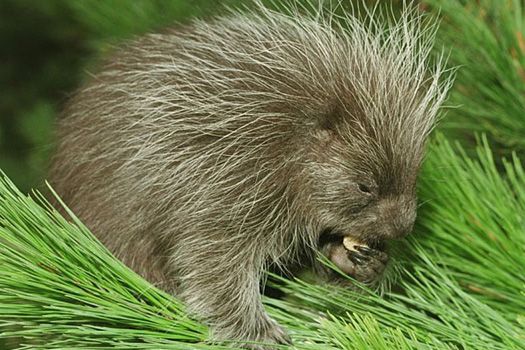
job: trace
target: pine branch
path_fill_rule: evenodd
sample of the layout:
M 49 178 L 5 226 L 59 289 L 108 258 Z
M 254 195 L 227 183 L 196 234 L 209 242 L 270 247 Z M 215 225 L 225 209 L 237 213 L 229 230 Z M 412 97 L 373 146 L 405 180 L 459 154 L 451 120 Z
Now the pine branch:
M 451 93 L 449 104 L 460 108 L 452 108 L 441 126 L 447 129 L 447 134 L 453 131 L 456 135 L 460 135 L 462 139 L 471 137 L 472 131 L 485 132 L 494 141 L 498 143 L 498 151 L 510 155 L 509 150 L 514 150 L 524 155 L 525 149 L 525 113 L 525 38 L 525 9 L 522 0 L 501 1 L 497 0 L 424 0 L 423 3 L 429 5 L 443 16 L 438 36 L 438 48 L 444 47 L 450 50 L 449 63 L 453 66 L 459 66 L 454 89 Z

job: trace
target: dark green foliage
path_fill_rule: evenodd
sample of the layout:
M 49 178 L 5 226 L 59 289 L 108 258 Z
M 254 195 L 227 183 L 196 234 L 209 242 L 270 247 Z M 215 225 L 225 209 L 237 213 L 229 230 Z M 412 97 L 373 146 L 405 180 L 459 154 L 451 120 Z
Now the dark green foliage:
M 44 175 L 51 142 L 51 129 L 58 107 L 77 82 L 80 68 L 85 52 L 85 38 L 81 28 L 72 18 L 71 13 L 65 5 L 58 1 L 15 1 L 8 0 L 0 2 L 0 84 L 2 91 L 0 98 L 0 167 L 13 176 L 24 189 L 37 185 Z

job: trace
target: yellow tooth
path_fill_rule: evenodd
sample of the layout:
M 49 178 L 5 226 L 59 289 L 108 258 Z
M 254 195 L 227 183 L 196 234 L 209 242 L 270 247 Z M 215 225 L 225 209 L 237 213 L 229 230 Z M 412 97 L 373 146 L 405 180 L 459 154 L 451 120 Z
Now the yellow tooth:
M 358 242 L 354 240 L 350 237 L 349 236 L 345 236 L 343 240 L 343 246 L 348 250 L 355 250 L 353 246 L 358 244 Z

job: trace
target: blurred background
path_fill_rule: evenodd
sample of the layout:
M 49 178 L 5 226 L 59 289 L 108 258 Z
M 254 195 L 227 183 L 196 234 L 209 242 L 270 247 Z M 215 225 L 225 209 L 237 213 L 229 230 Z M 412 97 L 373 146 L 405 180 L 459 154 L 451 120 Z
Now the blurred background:
M 24 192 L 43 183 L 53 143 L 53 124 L 68 97 L 86 78 L 90 69 L 95 69 L 97 58 L 101 57 L 108 48 L 123 39 L 162 27 L 175 21 L 184 21 L 196 16 L 205 16 L 224 4 L 235 5 L 242 1 L 172 0 L 107 1 L 55 0 L 38 1 L 34 0 L 1 0 L 0 6 L 0 167 Z
M 88 72 L 96 69 L 97 58 L 104 56 L 111 46 L 134 35 L 155 30 L 174 22 L 187 21 L 196 16 L 203 17 L 214 15 L 227 6 L 238 6 L 250 2 L 239 0 L 88 0 L 0 0 L 0 168 L 24 191 L 42 184 L 53 145 L 53 124 L 68 97 L 88 76 Z M 455 86 L 450 95 L 446 116 L 438 129 L 448 137 L 456 139 L 466 145 L 467 152 L 477 133 L 486 133 L 497 154 L 507 156 L 514 151 L 521 155 L 525 149 L 525 42 L 523 0 L 423 0 L 418 2 L 421 11 L 432 13 L 442 19 L 437 38 L 436 51 L 444 50 L 449 57 L 449 67 L 459 67 Z M 380 1 L 381 5 L 387 5 L 398 9 L 401 1 Z M 275 7 L 284 2 L 273 0 Z M 345 5 L 351 6 L 350 1 L 341 1 Z

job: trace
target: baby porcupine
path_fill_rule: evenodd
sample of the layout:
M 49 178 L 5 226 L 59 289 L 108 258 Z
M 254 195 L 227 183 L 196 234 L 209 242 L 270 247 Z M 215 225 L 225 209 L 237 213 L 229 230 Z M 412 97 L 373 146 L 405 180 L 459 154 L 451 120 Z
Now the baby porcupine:
M 211 326 L 213 338 L 278 343 L 288 342 L 287 334 L 263 311 L 259 285 L 269 264 L 284 266 L 298 262 L 312 266 L 332 280 L 337 276 L 316 263 L 316 251 L 321 251 L 343 270 L 363 282 L 375 282 L 386 262 L 386 254 L 380 248 L 385 240 L 401 237 L 411 230 L 416 214 L 416 179 L 424 152 L 425 143 L 451 79 L 441 79 L 443 68 L 441 61 L 429 68 L 428 58 L 434 30 L 412 7 L 386 28 L 379 17 L 370 15 L 361 21 L 350 14 L 340 18 L 324 10 L 309 15 L 293 10 L 284 15 L 259 6 L 256 10 L 193 23 L 157 34 L 144 35 L 120 47 L 91 81 L 72 98 L 58 127 L 59 141 L 50 176 L 52 185 L 72 209 L 116 256 L 151 282 L 183 299 L 191 312 Z

